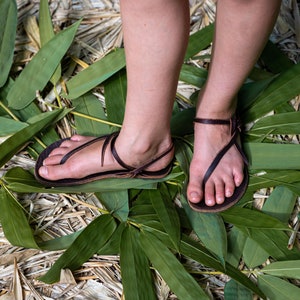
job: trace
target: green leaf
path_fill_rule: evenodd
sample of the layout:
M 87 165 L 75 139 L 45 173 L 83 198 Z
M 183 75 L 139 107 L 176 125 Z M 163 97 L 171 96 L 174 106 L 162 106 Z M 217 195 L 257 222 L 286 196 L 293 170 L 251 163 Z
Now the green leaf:
M 260 135 L 279 134 L 300 134 L 300 112 L 289 112 L 287 113 L 282 113 L 273 115 L 262 118 L 256 122 L 252 129 L 247 133 L 250 134 L 257 135 L 262 134 Z
M 206 80 L 207 76 L 207 70 L 197 67 L 190 65 L 183 64 L 181 69 L 180 74 L 179 80 L 180 80 L 184 82 L 195 86 L 200 88 L 201 87 L 203 86 Z
M 59 281 L 61 269 L 69 269 L 73 271 L 77 269 L 102 247 L 109 239 L 117 227 L 113 217 L 107 213 L 106 215 L 102 215 L 93 220 L 80 234 L 75 240 L 72 244 L 64 253 L 54 264 L 50 270 L 43 276 L 39 279 L 45 282 L 50 284 Z
M 39 27 L 40 37 L 41 47 L 42 47 L 55 36 L 53 28 L 48 2 L 48 0 L 41 0 L 40 2 L 39 15 Z M 61 76 L 61 68 L 60 64 L 59 64 L 53 75 L 50 80 L 54 86 L 57 82 L 58 82 Z
M 185 56 L 185 60 L 187 60 L 194 56 L 202 50 L 206 49 L 211 43 L 213 39 L 214 28 L 214 24 L 211 24 L 198 31 L 190 36 L 188 45 L 187 50 Z
M 181 196 L 181 202 L 190 222 L 193 229 L 196 234 L 204 245 L 211 251 L 216 254 L 221 263 L 225 266 L 225 262 L 227 254 L 227 234 L 225 226 L 223 221 L 221 217 L 217 214 L 198 213 L 190 208 L 183 194 Z
M 127 226 L 124 231 L 122 235 L 120 257 L 120 261 L 122 280 L 124 290 L 124 294 L 127 299 L 135 300 L 144 299 L 157 299 L 153 288 L 152 277 L 150 270 L 149 262 L 142 248 L 141 247 L 139 239 L 140 237 L 138 230 L 131 226 Z
M 107 79 L 120 70 L 125 66 L 125 58 L 124 49 L 117 49 L 98 61 L 94 63 L 87 68 L 80 72 L 67 82 L 67 88 L 68 94 L 65 96 L 70 99 L 74 99 L 79 97 L 86 93 L 98 85 L 102 83 Z
M 180 222 L 178 214 L 175 208 L 174 204 L 170 198 L 163 194 L 158 190 L 151 190 L 153 191 L 148 191 L 148 195 L 157 214 L 162 225 L 169 236 L 177 252 L 179 252 L 180 234 L 181 236 L 180 227 Z
M 41 130 L 56 120 L 63 111 L 59 110 L 49 112 L 42 114 L 43 118 L 19 131 L 3 142 L 0 146 L 0 166 L 2 166 L 8 161 L 19 151 Z
M 245 208 L 233 207 L 229 209 L 221 213 L 221 214 L 225 221 L 232 224 L 237 226 L 241 226 L 249 228 L 270 229 L 289 230 L 289 227 L 278 220 L 259 211 Z
M 259 271 L 264 273 L 265 274 L 281 277 L 300 279 L 300 260 L 294 260 L 290 261 L 285 261 L 273 262 L 262 269 Z
M 22 122 L 13 120 L 5 117 L 0 117 L 0 135 L 1 137 L 5 137 L 9 135 L 13 134 L 22 129 L 28 126 L 27 124 Z
M 123 70 L 120 71 L 107 80 L 104 85 L 105 96 L 105 100 L 107 112 L 108 119 L 112 122 L 119 124 L 122 124 L 124 116 L 125 110 L 125 105 L 127 89 L 127 83 L 126 72 Z
M 294 65 L 292 61 L 280 50 L 279 50 L 277 46 L 270 41 L 268 41 L 262 53 L 260 58 L 269 70 L 270 70 L 275 74 L 280 73 L 288 69 Z
M 41 48 L 24 69 L 17 78 L 13 86 L 8 93 L 7 98 L 10 107 L 16 109 L 20 110 L 27 106 L 35 99 L 37 90 L 43 90 L 53 74 L 58 65 L 70 46 L 73 40 L 80 22 L 80 20 L 68 28 L 59 33 L 48 42 L 45 46 Z M 28 78 L 32 79 L 29 82 Z
M 262 248 L 260 246 L 257 242 L 253 240 L 248 238 L 246 241 L 244 246 L 243 257 L 246 264 L 248 268 L 254 268 L 258 266 L 263 264 L 268 258 L 269 257 L 269 253 L 267 252 Z
M 228 238 L 228 245 L 227 262 L 236 267 L 240 266 L 239 265 L 240 260 L 242 256 L 243 251 L 247 237 L 239 230 L 235 227 L 234 227 L 229 231 Z
M 17 23 L 17 5 L 15 0 L 1 0 L 0 3 L 0 88 L 6 83 L 13 60 L 15 42 Z
M 300 145 L 294 144 L 283 144 L 261 143 L 246 143 L 243 145 L 246 154 L 249 160 L 251 168 L 260 170 L 267 169 L 272 170 L 270 169 L 299 170 L 300 168 L 300 159 L 299 161 L 300 153 Z
M 144 251 L 153 265 L 157 270 L 166 282 L 170 288 L 176 295 L 180 299 L 190 300 L 201 299 L 209 299 L 209 298 L 200 287 L 190 274 L 185 270 L 183 266 L 164 244 L 154 236 L 146 231 L 141 231 L 141 244 Z
M 268 299 L 277 300 L 295 300 L 299 299 L 300 291 L 300 289 L 294 285 L 282 279 L 275 277 L 267 275 L 259 275 L 258 278 L 258 285 L 264 292 L 268 298 Z
M 225 300 L 252 300 L 253 298 L 253 293 L 248 289 L 244 287 L 244 286 L 233 280 L 230 280 L 225 284 L 224 293 Z
M 85 115 L 85 117 L 81 116 L 82 115 L 75 114 L 75 119 L 76 131 L 78 134 L 85 135 L 99 136 L 105 134 L 110 133 L 111 131 L 109 126 L 101 121 L 102 120 L 106 121 L 107 119 L 103 108 L 98 98 L 91 93 L 88 93 L 80 97 L 72 100 L 72 104 L 73 104 L 75 108 L 75 112 Z
M 273 110 L 277 107 L 295 97 L 300 94 L 300 85 L 298 84 L 300 79 L 300 63 L 293 66 L 286 71 L 282 73 L 270 83 L 268 87 L 258 96 L 254 104 L 250 108 L 243 116 L 242 114 L 242 120 L 247 123 L 255 120 L 269 112 Z
M 96 195 L 100 201 L 114 216 L 118 218 L 122 221 L 126 222 L 128 217 L 129 211 L 129 202 L 128 191 L 127 189 L 125 190 L 110 192 L 96 193 Z
M 263 206 L 262 211 L 269 215 L 270 215 L 278 219 L 282 222 L 287 224 L 294 209 L 296 198 L 295 194 L 292 192 L 287 188 L 282 186 L 277 186 L 268 198 Z
M 247 236 L 258 243 L 269 255 L 278 260 L 287 260 L 287 259 L 291 260 L 300 258 L 300 252 L 296 249 L 289 250 L 287 247 L 289 238 L 284 232 L 276 230 L 266 229 L 255 229 L 239 226 L 236 227 L 243 232 Z
M 7 239 L 12 245 L 21 247 L 34 248 L 39 249 L 34 237 L 24 210 L 22 206 L 15 197 L 5 186 L 0 189 L 0 219 L 4 234 Z

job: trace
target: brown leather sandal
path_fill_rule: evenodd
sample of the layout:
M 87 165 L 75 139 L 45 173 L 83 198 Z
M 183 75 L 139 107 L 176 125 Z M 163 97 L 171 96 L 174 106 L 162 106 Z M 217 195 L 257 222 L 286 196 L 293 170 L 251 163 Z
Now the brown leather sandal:
M 235 114 L 231 119 L 227 120 L 217 119 L 209 119 L 195 118 L 194 122 L 203 124 L 214 125 L 229 125 L 231 128 L 231 138 L 229 142 L 221 149 L 212 162 L 205 174 L 203 181 L 203 191 L 205 190 L 205 186 L 208 180 L 212 174 L 222 158 L 231 147 L 234 145 L 241 155 L 243 159 L 244 163 L 244 177 L 243 181 L 239 186 L 235 188 L 234 194 L 230 197 L 226 197 L 224 202 L 221 204 L 216 204 L 213 206 L 207 206 L 203 198 L 199 203 L 193 203 L 189 202 L 190 207 L 194 210 L 200 212 L 218 212 L 223 211 L 227 209 L 235 204 L 241 199 L 245 192 L 247 188 L 249 179 L 248 170 L 248 161 L 239 143 L 239 138 L 241 130 L 241 123 L 239 118 Z
M 162 178 L 166 176 L 171 172 L 173 165 L 173 160 L 165 167 L 157 171 L 147 171 L 146 169 L 153 164 L 158 161 L 172 151 L 174 145 L 172 144 L 167 150 L 136 168 L 128 165 L 123 162 L 119 156 L 115 148 L 115 142 L 119 132 L 116 132 L 111 134 L 98 137 L 68 152 L 61 160 L 60 164 L 64 164 L 70 157 L 79 151 L 96 142 L 101 140 L 105 140 L 102 147 L 101 166 L 103 166 L 104 158 L 107 147 L 110 143 L 110 149 L 113 156 L 120 166 L 120 169 L 96 173 L 78 179 L 68 178 L 52 181 L 46 179 L 39 175 L 38 170 L 42 166 L 44 161 L 54 149 L 59 147 L 64 141 L 69 139 L 63 139 L 56 142 L 47 147 L 40 155 L 37 160 L 35 167 L 35 176 L 36 180 L 45 186 L 52 187 L 71 186 L 83 184 L 102 179 L 111 178 L 133 178 L 156 179 Z

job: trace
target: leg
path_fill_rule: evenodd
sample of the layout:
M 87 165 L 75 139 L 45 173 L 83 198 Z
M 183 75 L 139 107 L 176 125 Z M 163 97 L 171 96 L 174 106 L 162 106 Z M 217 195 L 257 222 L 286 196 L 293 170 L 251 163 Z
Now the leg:
M 208 79 L 205 87 L 200 94 L 197 109 L 197 117 L 202 118 L 229 119 L 236 110 L 236 94 L 258 58 L 264 46 L 276 20 L 280 6 L 281 0 L 220 0 L 217 5 L 216 26 L 212 58 Z M 190 168 L 190 180 L 188 188 L 188 198 L 194 204 L 204 198 L 207 205 L 212 206 L 218 203 L 223 203 L 225 197 L 230 197 L 233 193 L 235 187 L 240 185 L 243 179 L 243 162 L 240 155 L 234 147 L 225 155 L 205 186 L 205 193 L 202 189 L 202 179 L 206 171 L 216 154 L 229 139 L 230 135 L 228 126 L 219 125 L 215 126 L 202 124 L 195 124 L 195 143 L 194 156 Z
M 189 5 L 187 0 L 155 0 L 149 1 L 121 0 L 121 8 L 126 56 L 128 81 L 128 87 L 125 116 L 122 128 L 116 142 L 116 148 L 121 159 L 128 165 L 138 166 L 155 155 L 164 151 L 172 143 L 170 133 L 170 120 L 179 74 L 189 35 Z M 96 172 L 100 172 L 116 168 L 117 163 L 111 155 L 107 154 L 102 168 L 100 164 L 102 142 L 98 142 L 74 155 L 74 158 L 61 165 L 59 163 L 63 155 L 91 138 L 89 137 L 75 136 L 69 141 L 64 143 L 50 154 L 49 158 L 44 160 L 44 166 L 39 169 L 39 174 L 44 178 L 51 180 L 65 178 L 67 173 L 69 178 L 80 178 Z M 170 154 L 152 166 L 154 170 L 166 166 L 172 159 L 174 153 Z

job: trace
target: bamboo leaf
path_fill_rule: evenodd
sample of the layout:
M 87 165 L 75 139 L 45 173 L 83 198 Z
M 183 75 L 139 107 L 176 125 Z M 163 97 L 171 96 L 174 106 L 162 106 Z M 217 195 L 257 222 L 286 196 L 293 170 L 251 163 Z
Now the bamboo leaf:
M 17 5 L 15 0 L 1 0 L 0 5 L 0 88 L 6 83 L 13 60 L 15 42 L 17 23 Z
M 79 115 L 75 114 L 75 119 L 76 131 L 78 134 L 85 135 L 99 136 L 111 132 L 110 127 L 99 120 L 103 120 L 106 121 L 106 118 L 104 110 L 98 98 L 91 93 L 88 93 L 80 97 L 72 100 L 72 103 L 75 108 L 75 112 L 85 115 L 86 117 Z
M 68 94 L 65 96 L 70 99 L 74 99 L 79 97 L 86 93 L 98 85 L 102 83 L 107 79 L 120 70 L 125 66 L 125 57 L 123 49 L 117 49 L 98 61 L 94 63 L 87 68 L 80 72 L 67 82 L 67 86 Z
M 282 222 L 286 224 L 287 224 L 294 209 L 296 198 L 295 194 L 292 192 L 287 188 L 282 186 L 277 186 L 268 198 L 263 206 L 262 211 L 278 219 Z
M 243 300 L 252 300 L 253 298 L 253 293 L 248 289 L 244 287 L 244 286 L 233 280 L 229 280 L 225 285 L 224 292 L 224 296 L 226 300 L 238 300 L 236 299 Z
M 264 292 L 268 298 L 268 299 L 277 300 L 294 300 L 299 299 L 300 291 L 300 289 L 294 285 L 286 281 L 279 278 L 267 275 L 259 275 L 258 278 L 258 285 Z
M 249 134 L 255 134 L 253 135 L 262 134 L 299 134 L 300 132 L 300 112 L 290 112 L 288 113 L 283 113 L 265 117 L 257 121 L 253 127 L 249 132 Z
M 3 230 L 5 236 L 12 245 L 21 247 L 34 248 L 39 249 L 34 237 L 27 218 L 21 205 L 15 197 L 7 188 L 3 186 L 0 190 L 0 219 Z
M 288 170 L 286 169 L 295 170 L 300 170 L 300 159 L 299 161 L 300 153 L 300 145 L 292 144 L 282 144 L 260 143 L 244 143 L 244 149 L 246 154 L 250 162 L 250 167 L 253 169 L 257 169 L 261 170 L 266 169 L 272 170 L 277 169 L 281 169 Z
M 257 242 L 269 255 L 278 260 L 288 260 L 299 259 L 300 255 L 298 250 L 294 249 L 290 250 L 287 248 L 288 242 L 288 236 L 284 232 L 276 230 L 267 229 L 255 229 L 239 226 L 236 227 L 243 232 L 247 236 L 251 239 Z
M 224 223 L 222 219 L 219 215 L 215 214 L 211 214 L 201 213 L 196 212 L 190 208 L 185 198 L 182 193 L 181 197 L 181 201 L 184 209 L 187 215 L 192 227 L 196 234 L 205 246 L 211 251 L 216 254 L 221 263 L 225 266 L 225 262 L 227 254 L 227 234 Z
M 181 236 L 180 229 L 180 222 L 178 214 L 171 199 L 165 195 L 162 195 L 159 190 L 151 190 L 153 191 L 148 191 L 148 195 L 151 200 L 153 206 L 159 219 L 170 238 L 177 252 L 179 252 L 180 234 Z
M 246 264 L 249 268 L 254 268 L 258 266 L 263 264 L 268 258 L 269 257 L 269 253 L 267 252 L 262 248 L 260 246 L 257 242 L 253 240 L 248 238 L 245 243 L 243 254 L 243 257 Z
M 190 300 L 199 299 L 209 299 L 209 298 L 200 287 L 189 273 L 185 270 L 183 266 L 163 243 L 150 233 L 143 231 L 141 234 L 141 244 L 144 251 L 153 265 L 157 270 L 166 282 L 170 288 L 176 295 L 180 299 Z
M 257 286 L 245 275 L 236 268 L 231 265 L 227 262 L 225 267 L 212 255 L 208 249 L 198 242 L 194 241 L 193 239 L 183 234 L 182 235 L 180 250 L 181 254 L 194 260 L 206 266 L 208 266 L 216 270 L 223 272 L 235 280 L 251 290 L 258 295 L 262 296 L 263 298 L 263 294 Z M 141 229 L 155 235 L 160 240 L 168 247 L 170 248 L 174 247 L 168 236 L 164 231 L 160 223 L 150 221 L 142 225 Z
M 119 124 L 122 124 L 124 116 L 125 109 L 125 105 L 127 89 L 127 83 L 126 72 L 123 70 L 120 71 L 107 80 L 104 85 L 105 95 L 105 100 L 107 112 L 108 119 L 112 122 Z
M 245 208 L 233 207 L 229 209 L 221 213 L 221 214 L 225 221 L 234 225 L 239 226 L 243 226 L 248 228 L 271 229 L 285 230 L 289 230 L 289 227 L 278 220 L 259 211 Z
M 228 245 L 227 262 L 236 267 L 238 267 L 240 260 L 241 259 L 247 237 L 239 230 L 235 227 L 233 227 L 230 231 L 228 235 Z
M 205 69 L 201 69 L 201 68 L 189 65 L 183 64 L 181 69 L 180 74 L 179 80 L 183 81 L 184 82 L 195 86 L 200 88 L 201 87 L 203 86 L 206 80 L 207 76 L 207 72 Z
M 294 65 L 286 71 L 282 73 L 270 83 L 268 87 L 258 96 L 255 102 L 251 107 L 241 118 L 246 122 L 250 122 L 255 120 L 269 112 L 273 110 L 277 107 L 295 97 L 300 94 L 300 85 L 298 84 L 300 79 L 300 64 L 296 64 L 298 65 Z
M 120 260 L 122 280 L 124 292 L 126 299 L 136 300 L 143 299 L 157 299 L 154 291 L 152 282 L 152 278 L 150 270 L 149 262 L 140 244 L 139 237 L 139 231 L 131 226 L 127 226 L 123 232 L 122 237 L 120 251 Z
M 70 46 L 73 40 L 80 22 L 80 20 L 68 28 L 60 32 L 54 37 L 43 47 L 39 50 L 37 54 L 33 57 L 28 65 L 24 69 L 17 78 L 13 86 L 8 93 L 7 98 L 10 107 L 18 110 L 22 109 L 31 103 L 35 98 L 37 90 L 43 90 L 53 74 L 59 63 Z M 29 77 L 31 80 L 27 81 Z M 41 70 L 38 72 L 35 70 Z
M 42 47 L 55 36 L 53 28 L 48 2 L 47 0 L 42 0 L 40 1 L 39 14 L 39 23 L 40 39 L 41 45 Z M 58 82 L 61 76 L 61 65 L 59 64 L 50 80 L 54 86 L 57 82 Z
M 8 161 L 23 147 L 28 143 L 32 137 L 33 137 L 41 130 L 52 122 L 56 120 L 63 111 L 58 110 L 56 111 L 48 112 L 43 114 L 43 118 L 19 131 L 9 138 L 3 142 L 0 146 L 0 166 L 4 165 Z
M 300 260 L 294 260 L 290 261 L 284 261 L 274 262 L 268 265 L 259 271 L 265 274 L 271 275 L 279 277 L 284 277 L 291 278 L 300 279 Z
M 124 190 L 112 192 L 96 193 L 96 195 L 100 201 L 114 216 L 119 218 L 122 221 L 126 222 L 128 217 L 129 211 L 129 204 L 128 189 Z
M 214 28 L 214 24 L 211 24 L 191 35 L 189 41 L 187 49 L 185 56 L 185 60 L 187 60 L 194 56 L 202 50 L 203 50 L 208 47 L 211 43 L 213 39 Z
M 54 264 L 50 270 L 43 276 L 39 279 L 50 284 L 59 281 L 60 273 L 62 269 L 69 269 L 73 271 L 77 269 L 102 247 L 109 239 L 115 230 L 116 228 L 116 224 L 112 216 L 108 214 L 102 215 L 93 220 L 81 233 L 75 240 L 72 244 L 64 253 Z
M 1 137 L 5 137 L 9 135 L 13 134 L 22 129 L 28 126 L 26 123 L 17 121 L 4 117 L 0 117 L 0 135 Z
M 170 174 L 167 178 L 151 180 L 145 179 L 105 179 L 97 181 L 82 185 L 68 187 L 52 188 L 48 188 L 44 187 L 35 180 L 34 176 L 30 173 L 26 171 L 19 168 L 12 168 L 4 177 L 8 184 L 9 189 L 16 192 L 27 193 L 37 192 L 44 193 L 84 193 L 107 192 L 118 191 L 132 188 L 137 189 L 154 189 L 157 187 L 157 183 L 160 182 L 178 177 L 178 174 Z M 1 150 L 1 144 L 0 147 Z

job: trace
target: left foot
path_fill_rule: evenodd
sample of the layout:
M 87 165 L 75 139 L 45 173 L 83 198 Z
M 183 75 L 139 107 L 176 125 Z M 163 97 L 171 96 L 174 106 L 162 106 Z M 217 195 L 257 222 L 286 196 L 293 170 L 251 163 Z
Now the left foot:
M 241 184 L 244 178 L 243 167 L 244 169 L 244 162 L 240 153 L 234 145 L 226 152 L 213 172 L 206 183 L 205 187 L 203 187 L 203 179 L 207 170 L 218 153 L 229 141 L 231 137 L 230 126 L 226 125 L 216 125 L 195 123 L 195 132 L 194 153 L 190 168 L 190 179 L 187 191 L 188 200 L 192 203 L 196 204 L 203 200 L 207 206 L 212 206 L 223 203 L 227 197 L 231 197 L 233 195 L 235 188 Z

